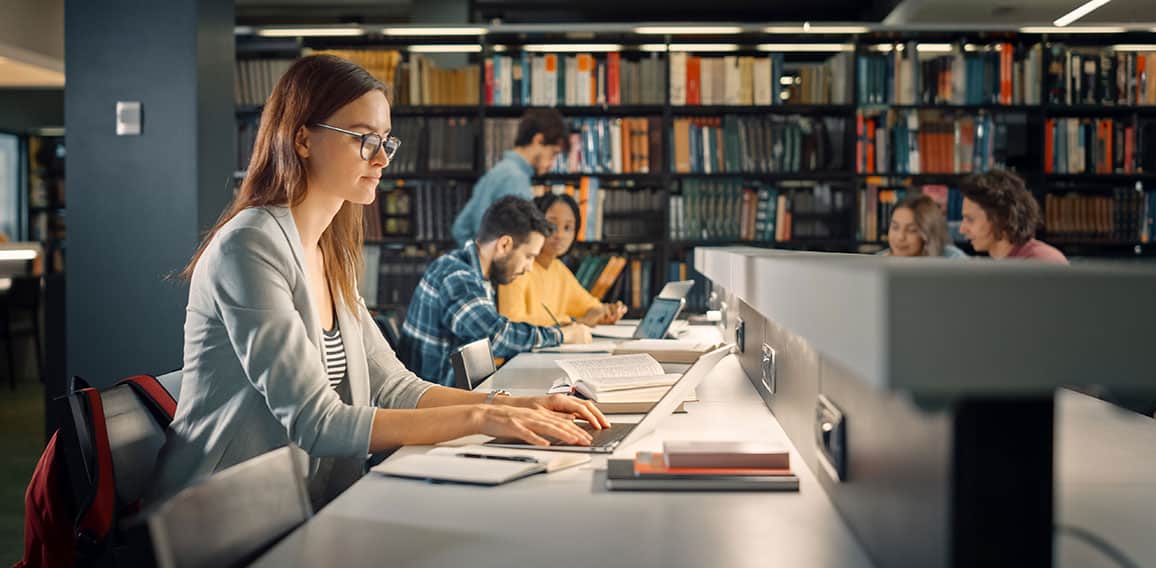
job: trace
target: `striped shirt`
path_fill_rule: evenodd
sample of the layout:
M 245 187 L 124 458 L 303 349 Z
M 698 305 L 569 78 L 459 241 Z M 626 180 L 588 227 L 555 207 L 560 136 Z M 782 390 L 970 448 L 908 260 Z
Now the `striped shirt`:
M 340 329 L 335 318 L 333 330 L 323 330 L 324 362 L 328 380 L 331 387 L 336 389 L 340 386 L 346 375 L 347 363 L 346 355 Z

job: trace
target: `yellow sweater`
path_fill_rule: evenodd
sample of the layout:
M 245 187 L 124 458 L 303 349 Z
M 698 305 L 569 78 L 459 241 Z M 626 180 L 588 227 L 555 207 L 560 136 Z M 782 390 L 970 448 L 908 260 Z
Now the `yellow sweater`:
M 500 313 L 512 321 L 529 323 L 548 327 L 555 324 L 541 304 L 545 303 L 561 323 L 582 315 L 592 308 L 601 306 L 601 302 L 582 287 L 573 274 L 560 260 L 555 259 L 548 268 L 543 268 L 536 263 L 530 271 L 515 279 L 511 284 L 499 286 L 498 293 L 498 305 Z

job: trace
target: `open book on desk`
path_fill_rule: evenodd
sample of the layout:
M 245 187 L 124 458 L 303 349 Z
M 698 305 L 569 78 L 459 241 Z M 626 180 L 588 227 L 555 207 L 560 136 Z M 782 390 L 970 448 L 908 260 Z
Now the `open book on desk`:
M 636 354 L 634 355 L 611 356 L 589 359 L 574 359 L 557 361 L 558 365 L 566 372 L 566 376 L 555 383 L 550 392 L 571 390 L 595 403 L 599 410 L 608 414 L 622 414 L 647 413 L 681 375 L 665 373 L 663 367 L 650 355 Z M 673 412 L 684 412 L 684 402 L 698 400 L 692 390 L 686 399 Z
M 590 456 L 585 454 L 512 449 L 479 445 L 462 446 L 439 446 L 423 454 L 412 454 L 388 460 L 372 468 L 373 472 L 399 477 L 484 485 L 497 485 L 539 473 L 548 473 L 590 462 Z

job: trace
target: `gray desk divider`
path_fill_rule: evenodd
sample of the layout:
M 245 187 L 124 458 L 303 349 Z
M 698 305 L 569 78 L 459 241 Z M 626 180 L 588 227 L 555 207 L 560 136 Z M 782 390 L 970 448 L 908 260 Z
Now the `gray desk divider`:
M 743 368 L 857 537 L 878 564 L 890 566 L 1051 566 L 1053 558 L 1053 399 L 1057 386 L 1095 384 L 1130 390 L 1153 389 L 1156 357 L 1151 331 L 1156 325 L 1156 268 L 1093 262 L 1065 268 L 1037 263 L 888 258 L 725 247 L 696 249 L 695 266 L 723 291 L 729 305 L 727 329 L 740 345 Z

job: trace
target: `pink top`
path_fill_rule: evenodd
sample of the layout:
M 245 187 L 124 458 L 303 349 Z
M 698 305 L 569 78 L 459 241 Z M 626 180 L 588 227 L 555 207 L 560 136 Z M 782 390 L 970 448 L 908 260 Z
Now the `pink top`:
M 1024 244 L 1016 246 L 1010 251 L 1007 258 L 1031 259 L 1067 265 L 1069 263 L 1064 254 L 1052 246 L 1046 243 L 1033 238 Z

